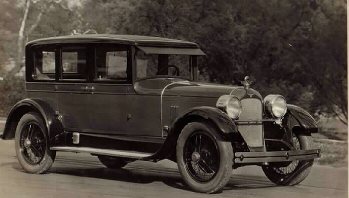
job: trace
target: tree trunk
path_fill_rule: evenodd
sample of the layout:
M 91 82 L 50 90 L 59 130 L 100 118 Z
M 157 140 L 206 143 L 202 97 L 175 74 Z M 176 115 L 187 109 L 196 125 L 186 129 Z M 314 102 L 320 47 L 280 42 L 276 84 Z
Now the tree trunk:
M 44 12 L 40 12 L 37 17 L 35 21 L 31 26 L 26 33 L 27 36 L 31 34 L 39 24 L 41 20 L 43 13 Z
M 15 67 L 11 69 L 7 75 L 8 78 L 10 78 L 14 76 L 17 72 L 19 72 L 22 66 L 23 50 L 24 33 L 27 20 L 30 7 L 31 3 L 31 0 L 26 0 L 25 6 L 23 20 L 22 18 L 21 24 L 18 35 L 17 46 L 17 56 L 16 60 Z

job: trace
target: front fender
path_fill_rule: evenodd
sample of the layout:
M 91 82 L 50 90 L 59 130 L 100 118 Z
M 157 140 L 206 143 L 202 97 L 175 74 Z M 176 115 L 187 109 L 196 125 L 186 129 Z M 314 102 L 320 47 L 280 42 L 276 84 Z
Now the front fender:
M 228 117 L 226 113 L 217 108 L 213 107 L 205 106 L 201 106 L 203 107 L 196 107 L 189 110 L 179 117 L 174 121 L 172 129 L 176 129 L 181 123 L 186 123 L 192 119 L 200 118 L 208 121 L 215 125 L 220 132 L 224 134 L 228 134 L 230 133 L 237 132 L 237 128 L 234 122 Z
M 302 133 L 308 135 L 318 132 L 318 126 L 316 121 L 315 120 L 307 111 L 300 107 L 293 105 L 289 104 L 287 105 L 288 111 L 287 115 L 293 118 L 292 121 L 289 117 L 290 122 L 293 122 L 288 124 L 293 125 L 293 129 L 295 133 Z
M 50 108 L 50 105 L 43 101 L 38 99 L 31 99 L 27 98 L 22 100 L 15 104 L 9 113 L 7 119 L 5 126 L 5 127 L 2 138 L 5 139 L 13 139 L 15 135 L 15 131 L 18 123 L 22 116 L 27 113 L 33 111 L 39 113 L 42 117 L 44 121 L 47 128 L 48 134 L 48 135 L 52 137 L 52 133 L 56 133 L 63 130 L 59 120 L 56 117 L 55 112 L 51 106 Z
M 170 128 L 169 133 L 162 147 L 153 157 L 155 158 L 162 159 L 167 158 L 176 161 L 175 157 L 176 143 L 179 135 L 181 131 L 185 125 L 191 122 L 198 121 L 205 121 L 213 125 L 214 128 L 215 126 L 224 139 L 228 135 L 233 133 L 238 132 L 237 128 L 234 122 L 222 111 L 214 107 L 204 106 L 196 107 L 189 110 L 185 112 L 180 116 L 172 123 Z

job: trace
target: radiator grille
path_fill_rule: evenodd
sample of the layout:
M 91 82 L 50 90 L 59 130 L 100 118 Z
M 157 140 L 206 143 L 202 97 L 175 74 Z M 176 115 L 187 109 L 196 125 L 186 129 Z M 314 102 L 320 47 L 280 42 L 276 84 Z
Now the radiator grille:
M 238 129 L 240 133 L 250 148 L 254 148 L 258 147 L 259 148 L 264 147 L 263 127 L 262 123 L 257 125 L 238 125 Z M 242 112 L 239 118 L 239 121 L 251 121 L 262 120 L 262 116 L 263 108 L 262 103 L 259 99 L 253 98 L 247 98 L 242 100 L 241 99 L 242 108 Z
M 241 100 L 242 108 L 242 112 L 239 118 L 239 120 L 261 120 L 262 118 L 262 111 L 263 111 L 262 107 L 262 103 L 259 99 L 253 98 L 249 98 Z

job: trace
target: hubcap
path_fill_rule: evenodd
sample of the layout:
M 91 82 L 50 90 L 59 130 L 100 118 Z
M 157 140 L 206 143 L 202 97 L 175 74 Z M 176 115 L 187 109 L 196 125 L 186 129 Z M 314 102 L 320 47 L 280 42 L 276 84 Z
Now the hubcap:
M 25 148 L 29 148 L 31 144 L 31 141 L 28 139 L 27 138 L 24 142 L 24 146 Z
M 200 160 L 200 154 L 197 152 L 193 152 L 192 155 L 192 161 L 196 163 Z

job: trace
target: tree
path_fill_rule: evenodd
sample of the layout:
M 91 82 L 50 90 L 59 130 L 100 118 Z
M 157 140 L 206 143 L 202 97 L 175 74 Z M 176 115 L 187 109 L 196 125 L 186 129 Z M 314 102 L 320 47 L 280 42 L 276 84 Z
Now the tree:
M 0 18 L 0 72 L 2 68 L 4 63 L 8 61 L 11 57 L 13 57 L 15 53 L 15 49 L 12 47 L 15 46 L 15 42 L 14 42 L 16 38 L 18 29 L 17 30 L 18 24 L 18 23 L 16 19 L 18 18 L 18 9 L 14 6 L 13 5 L 12 1 L 8 0 L 4 0 L 0 1 L 0 13 L 2 13 L 1 17 Z
M 337 116 L 342 122 L 347 123 L 347 113 L 346 24 L 346 1 L 316 0 L 300 0 L 296 1 L 282 0 L 257 0 L 253 1 L 227 0 L 219 0 L 215 1 L 207 0 L 155 0 L 151 1 L 143 0 L 88 0 L 82 1 L 82 7 L 70 8 L 66 0 L 21 0 L 18 7 L 22 11 L 23 15 L 17 24 L 18 30 L 17 62 L 20 63 L 23 52 L 24 42 L 37 38 L 75 33 L 83 33 L 90 29 L 100 33 L 135 34 L 159 36 L 189 40 L 199 43 L 208 56 L 199 62 L 200 66 L 201 76 L 209 81 L 227 84 L 239 84 L 245 75 L 249 75 L 257 81 L 254 87 L 264 95 L 271 93 L 280 94 L 286 96 L 288 102 L 304 107 L 317 115 L 323 114 L 331 116 Z M 13 70 L 18 71 L 20 64 Z M 0 19 L 0 26 L 4 20 Z M 15 16 L 15 12 L 10 13 Z
M 0 50 L 4 49 L 8 55 L 5 59 L 13 58 L 17 62 L 14 68 L 9 72 L 4 75 L 6 75 L 3 81 L 0 81 L 0 114 L 5 115 L 9 108 L 19 100 L 25 97 L 24 84 L 24 79 L 15 76 L 23 65 L 23 51 L 25 43 L 34 39 L 52 36 L 71 34 L 73 30 L 79 29 L 81 20 L 74 10 L 77 7 L 69 5 L 67 0 L 52 0 L 48 1 L 40 0 L 21 0 L 17 2 L 18 4 L 16 8 L 12 4 L 1 1 L 0 4 L 5 6 L 0 6 L 0 12 L 4 7 L 4 13 L 9 12 L 9 14 L 4 14 L 9 17 L 0 18 L 0 25 L 4 27 L 4 30 L 0 28 L 0 32 L 3 31 L 7 34 L 0 34 L 0 38 L 4 38 L 6 35 L 10 35 L 7 42 L 0 42 L 1 47 Z M 22 11 L 23 15 L 21 18 L 18 13 L 18 9 Z M 72 20 L 72 23 L 66 23 L 64 22 Z M 3 45 L 10 43 L 15 45 Z M 17 40 L 17 47 L 15 44 Z
M 337 116 L 344 124 L 348 124 L 347 93 L 347 27 L 346 16 L 347 10 L 346 1 L 338 1 L 322 0 L 313 2 L 314 10 L 314 14 L 311 20 L 311 30 L 308 41 L 309 47 L 296 49 L 306 60 L 304 64 L 308 64 L 308 71 L 315 75 L 307 76 L 312 80 L 317 104 L 319 104 L 319 113 Z
M 334 115 L 338 116 L 343 123 L 347 123 L 346 52 L 346 1 L 314 0 L 303 0 L 299 1 L 277 0 L 240 1 L 236 0 L 227 1 L 223 0 L 213 1 L 157 0 L 153 1 L 140 1 L 135 6 L 133 11 L 129 16 L 131 23 L 126 23 L 127 28 L 120 26 L 113 31 L 117 32 L 121 29 L 133 34 L 156 35 L 197 41 L 209 57 L 201 65 L 201 70 L 207 72 L 211 81 L 223 83 L 239 83 L 243 76 L 251 74 L 257 81 L 256 87 L 264 95 L 268 93 L 277 93 L 287 96 L 288 102 L 297 104 L 306 108 L 317 115 L 321 114 Z
M 67 1 L 59 0 L 23 0 L 18 2 L 18 6 L 23 9 L 23 15 L 20 20 L 20 24 L 18 33 L 17 44 L 17 51 L 16 62 L 15 66 L 6 76 L 7 78 L 11 78 L 20 70 L 23 65 L 24 51 L 23 51 L 25 44 L 29 39 L 31 35 L 40 24 L 44 15 L 46 19 L 48 15 L 53 19 L 60 20 L 54 17 L 59 17 L 57 16 L 53 16 L 50 11 L 58 7 L 62 10 L 68 10 L 70 11 L 67 5 Z M 60 22 L 55 24 L 61 27 L 66 24 L 65 23 Z M 45 34 L 41 34 L 41 36 L 46 36 Z
M 134 7 L 141 1 L 133 0 L 118 0 L 114 1 L 102 0 L 88 0 L 83 2 L 83 8 L 81 12 L 81 16 L 83 21 L 82 29 L 81 33 L 89 29 L 92 29 L 99 33 L 112 33 L 123 34 L 131 32 L 127 29 L 129 24 L 134 23 L 130 19 L 129 15 L 134 12 Z M 97 15 L 94 13 L 98 13 Z

